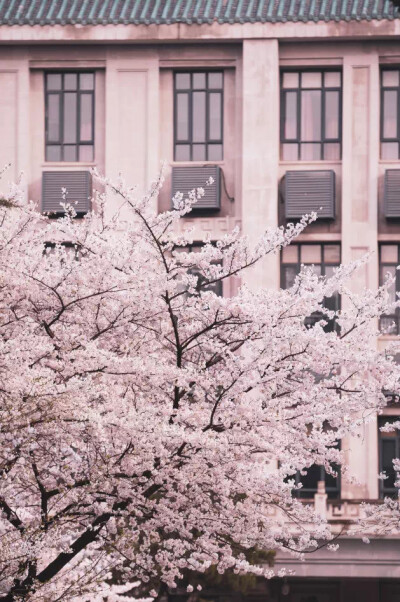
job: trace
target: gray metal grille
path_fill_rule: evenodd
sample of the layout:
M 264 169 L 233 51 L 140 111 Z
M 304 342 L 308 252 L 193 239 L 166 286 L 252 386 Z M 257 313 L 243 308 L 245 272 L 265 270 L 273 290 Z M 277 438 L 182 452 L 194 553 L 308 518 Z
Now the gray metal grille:
M 67 195 L 66 199 L 74 208 L 77 214 L 87 213 L 90 209 L 91 185 L 91 175 L 89 171 L 47 171 L 42 173 L 42 211 L 47 213 L 58 214 L 63 214 L 63 209 L 60 204 L 63 202 L 62 193 L 62 188 L 67 189 Z
M 194 213 L 198 210 L 220 210 L 221 168 L 218 166 L 211 166 L 197 167 L 188 166 L 184 167 L 172 167 L 172 197 L 176 192 L 180 192 L 185 196 L 190 191 L 199 187 L 204 188 L 205 193 L 201 200 L 196 203 L 193 208 Z M 211 176 L 214 181 L 212 185 L 208 186 L 205 184 Z
M 385 171 L 384 186 L 384 213 L 386 218 L 400 218 L 400 169 L 389 169 Z
M 328 219 L 335 219 L 335 172 L 332 170 L 296 170 L 296 171 L 286 171 L 284 188 L 285 200 L 285 217 L 289 219 L 299 219 L 305 214 L 316 211 L 319 218 Z

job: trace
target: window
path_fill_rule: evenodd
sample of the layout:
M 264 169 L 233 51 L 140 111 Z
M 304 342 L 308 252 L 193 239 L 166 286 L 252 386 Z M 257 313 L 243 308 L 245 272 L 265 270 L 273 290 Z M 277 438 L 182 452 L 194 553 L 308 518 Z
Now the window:
M 53 72 L 45 74 L 45 100 L 46 108 L 45 127 L 46 161 L 93 161 L 94 157 L 94 91 L 95 85 L 93 72 Z
M 174 157 L 176 161 L 218 161 L 223 159 L 223 72 L 211 71 L 207 72 L 175 72 L 174 88 Z
M 325 481 L 325 489 L 328 499 L 336 499 L 340 498 L 340 473 L 335 477 L 325 472 L 324 467 L 315 464 L 307 469 L 307 475 L 301 475 L 298 472 L 295 476 L 295 484 L 302 483 L 302 488 L 293 492 L 295 496 L 301 499 L 312 499 L 317 492 L 319 481 Z M 339 471 L 339 467 L 334 466 L 335 471 Z
M 389 293 L 391 302 L 396 301 L 396 293 L 400 291 L 400 273 L 396 269 L 400 262 L 400 244 L 393 243 L 385 244 L 380 244 L 379 251 L 379 276 L 381 285 L 384 281 L 385 275 L 389 274 L 395 277 L 395 285 L 390 289 Z M 380 328 L 386 332 L 392 334 L 400 334 L 400 312 L 399 308 L 396 308 L 395 313 L 381 316 L 380 323 Z
M 397 489 L 394 484 L 397 479 L 393 464 L 393 459 L 400 458 L 400 431 L 396 429 L 394 432 L 383 432 L 379 429 L 387 423 L 390 423 L 400 419 L 399 417 L 384 417 L 380 416 L 378 419 L 379 457 L 379 472 L 385 472 L 388 478 L 383 480 L 379 480 L 380 497 L 391 496 L 397 496 Z
M 302 244 L 292 244 L 282 249 L 281 260 L 281 286 L 285 289 L 292 287 L 296 277 L 300 272 L 302 265 L 313 265 L 316 273 L 320 276 L 325 276 L 329 277 L 333 275 L 333 270 L 340 265 L 340 244 L 334 243 L 307 243 Z M 323 303 L 328 310 L 336 311 L 340 309 L 340 298 L 339 294 L 334 294 L 330 298 L 326 298 Z M 311 326 L 318 320 L 324 317 L 320 312 L 316 312 L 306 319 L 306 324 Z M 327 325 L 323 328 L 327 333 L 336 330 L 336 325 L 334 320 L 328 320 Z
M 400 139 L 400 126 L 399 122 L 400 106 L 400 83 L 399 79 L 400 69 L 383 69 L 381 73 L 381 158 L 389 160 L 395 159 L 396 160 L 400 158 L 400 151 L 399 147 Z
M 219 280 L 202 288 L 203 291 L 210 291 L 221 297 L 223 296 L 223 280 Z M 183 252 L 187 253 L 200 252 L 203 245 L 203 243 L 197 242 L 192 243 L 194 244 L 183 247 L 178 247 L 175 249 L 175 253 Z M 193 267 L 188 270 L 191 275 L 196 275 L 198 278 L 198 284 L 203 284 L 206 279 L 199 271 L 196 267 Z M 216 266 L 219 262 L 215 262 Z
M 281 159 L 286 160 L 337 160 L 341 158 L 341 114 L 342 94 L 341 73 L 337 71 L 283 71 L 281 75 Z

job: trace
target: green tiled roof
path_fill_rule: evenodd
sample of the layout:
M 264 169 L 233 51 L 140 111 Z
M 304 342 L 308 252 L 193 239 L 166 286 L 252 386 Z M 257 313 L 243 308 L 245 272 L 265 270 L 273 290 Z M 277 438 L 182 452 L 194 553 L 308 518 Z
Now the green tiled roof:
M 218 23 L 237 23 L 307 21 L 348 21 L 394 19 L 399 17 L 399 9 L 389 0 L 0 0 L 0 25 L 40 25 L 71 24 L 94 25 L 117 24 L 160 24 L 183 23 L 187 24 Z

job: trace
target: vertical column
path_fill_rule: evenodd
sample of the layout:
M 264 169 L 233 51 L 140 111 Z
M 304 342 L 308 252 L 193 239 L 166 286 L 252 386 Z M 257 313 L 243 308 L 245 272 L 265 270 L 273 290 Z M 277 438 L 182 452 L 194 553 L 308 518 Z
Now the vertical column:
M 345 57 L 343 68 L 343 175 L 342 202 L 342 259 L 344 263 L 356 260 L 368 252 L 374 252 L 369 263 L 359 270 L 348 284 L 354 292 L 360 292 L 365 288 L 376 288 L 378 284 L 378 268 L 377 245 L 378 231 L 377 218 L 378 212 L 377 203 L 379 146 L 379 66 L 377 54 L 364 54 L 353 52 Z M 342 497 L 377 497 L 378 487 L 376 475 L 378 471 L 376 421 L 365 426 L 361 438 L 343 442 L 343 448 L 348 449 L 347 458 L 352 474 L 356 474 L 362 484 L 358 486 L 349 486 L 344 483 L 342 489 Z
M 243 232 L 254 244 L 268 227 L 277 226 L 279 139 L 279 64 L 277 40 L 244 40 L 243 45 L 243 134 L 242 147 L 243 151 L 242 164 L 242 216 Z M 245 276 L 245 282 L 252 290 L 263 286 L 277 288 L 279 284 L 279 255 L 270 255 L 252 268 Z
M 0 190 L 7 192 L 10 183 L 15 182 L 22 170 L 24 174 L 23 185 L 26 189 L 26 182 L 29 177 L 29 142 L 30 138 L 29 125 L 29 74 L 28 61 L 23 50 L 12 54 L 9 50 L 5 49 L 0 55 L 0 137 L 1 141 L 0 150 L 0 170 L 6 165 L 10 163 L 10 168 L 4 173 L 0 183 Z
M 120 172 L 128 185 L 137 187 L 137 195 L 142 194 L 157 176 L 160 168 L 158 135 L 159 119 L 158 113 L 159 101 L 159 86 L 158 59 L 156 51 L 144 51 L 130 48 L 126 50 L 109 50 L 107 58 L 106 79 L 106 175 L 116 179 Z

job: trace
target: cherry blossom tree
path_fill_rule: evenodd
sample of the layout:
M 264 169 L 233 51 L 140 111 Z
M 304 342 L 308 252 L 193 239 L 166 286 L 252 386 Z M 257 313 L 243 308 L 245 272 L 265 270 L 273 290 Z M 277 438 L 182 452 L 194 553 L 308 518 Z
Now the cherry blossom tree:
M 329 523 L 293 496 L 296 474 L 317 463 L 331 473 L 343 459 L 335 443 L 385 406 L 384 389 L 398 392 L 399 370 L 391 355 L 376 353 L 377 317 L 388 309 L 390 279 L 379 290 L 356 296 L 348 289 L 348 281 L 358 264 L 338 268 L 331 279 L 320 279 L 311 268 L 304 269 L 290 290 L 251 290 L 245 285 L 247 269 L 290 243 L 315 216 L 306 217 L 288 228 L 268 229 L 255 245 L 235 231 L 214 242 L 206 241 L 198 252 L 188 251 L 193 235 L 177 227 L 202 191 L 193 191 L 187 200 L 177 194 L 174 210 L 157 215 L 153 209 L 161 184 L 161 177 L 141 199 L 121 182 L 113 183 L 98 177 L 106 192 L 95 199 L 95 210 L 83 219 L 75 219 L 73 208 L 65 206 L 65 218 L 54 219 L 41 215 L 14 192 L 0 203 L 0 396 L 0 600 L 93 600 L 103 592 L 110 575 L 118 573 L 123 581 L 147 583 L 150 597 L 157 598 L 166 587 L 174 588 L 184 572 L 194 575 L 188 591 L 199 587 L 195 575 L 213 567 L 218 571 L 273 576 L 273 568 L 249 561 L 249 551 L 290 550 L 294 555 L 310 552 L 332 539 Z M 219 297 L 212 286 L 231 279 L 243 283 L 233 297 Z M 335 293 L 342 295 L 342 310 L 334 314 L 323 307 L 324 299 Z M 110 194 L 123 200 L 124 210 L 115 212 L 106 198 Z M 325 318 L 310 325 L 305 319 L 316 312 Z M 337 322 L 333 332 L 323 327 L 330 318 Z

